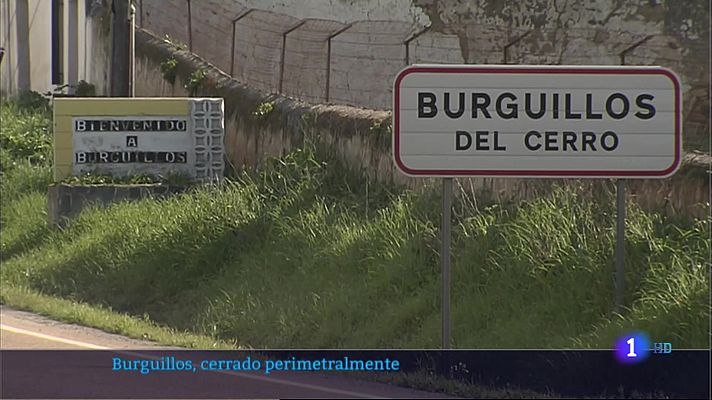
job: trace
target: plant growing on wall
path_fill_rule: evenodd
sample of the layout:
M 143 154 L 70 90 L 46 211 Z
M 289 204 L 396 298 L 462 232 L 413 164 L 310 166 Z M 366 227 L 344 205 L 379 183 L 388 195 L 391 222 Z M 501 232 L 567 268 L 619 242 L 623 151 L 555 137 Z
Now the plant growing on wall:
M 200 87 L 205 80 L 207 75 L 207 70 L 202 67 L 192 72 L 187 81 L 184 87 L 188 92 L 189 96 L 195 96 L 199 87 Z
M 49 99 L 45 96 L 38 92 L 34 91 L 28 91 L 20 94 L 16 99 L 15 103 L 19 109 L 24 111 L 35 110 L 39 110 L 47 113 L 50 109 Z
M 369 133 L 380 136 L 391 133 L 391 123 L 390 119 L 386 119 L 379 121 L 374 121 L 369 128 Z
M 171 84 L 175 83 L 178 62 L 175 58 L 171 57 L 163 61 L 160 65 L 160 69 L 164 79 Z
M 389 147 L 392 133 L 391 118 L 387 118 L 381 120 L 373 121 L 369 129 L 368 134 L 373 140 L 373 144 L 377 145 L 383 149 L 388 149 Z
M 164 34 L 164 42 L 171 45 L 172 46 L 179 50 L 188 50 L 188 46 L 184 43 L 180 42 L 173 38 L 171 38 L 168 34 Z
M 274 108 L 274 102 L 263 102 L 262 104 L 261 102 L 253 113 L 254 116 L 259 119 L 263 119 L 267 118 Z
M 76 85 L 75 92 L 76 96 L 81 97 L 96 97 L 96 92 L 95 85 L 92 84 L 81 79 Z

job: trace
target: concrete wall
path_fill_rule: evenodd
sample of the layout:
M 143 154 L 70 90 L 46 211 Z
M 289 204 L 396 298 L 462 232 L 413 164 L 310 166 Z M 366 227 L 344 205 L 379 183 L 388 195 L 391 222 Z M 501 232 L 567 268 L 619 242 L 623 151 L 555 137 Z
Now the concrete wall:
M 313 20 L 305 20 L 303 24 L 288 35 L 286 39 L 283 84 L 283 92 L 300 99 L 315 103 L 325 101 L 327 94 L 327 78 L 330 61 L 328 54 L 328 38 L 348 25 L 336 21 L 311 19 Z
M 232 0 L 205 0 L 200 2 L 200 6 L 191 7 L 192 18 L 196 21 L 207 21 L 211 23 L 199 23 L 192 27 L 191 40 L 193 49 L 200 49 L 201 55 L 223 71 L 229 72 L 231 67 L 231 44 L 226 46 L 226 38 L 232 40 L 233 34 L 233 21 L 247 8 Z M 223 40 L 216 40 L 216 38 L 223 38 Z
M 111 18 L 110 9 L 106 0 L 94 3 L 86 12 L 84 23 L 86 35 L 83 39 L 84 57 L 79 57 L 83 66 L 83 74 L 80 73 L 80 78 L 94 85 L 98 96 L 107 96 L 110 94 L 111 60 Z
M 234 51 L 234 65 L 233 76 L 243 82 L 247 82 L 255 88 L 268 92 L 277 92 L 280 76 L 280 68 L 283 44 L 283 33 L 298 24 L 300 20 L 284 14 L 278 14 L 256 10 L 243 17 L 235 26 Z
M 415 6 L 411 0 L 284 0 L 239 0 L 248 8 L 254 8 L 289 15 L 302 19 L 310 18 L 335 20 L 339 22 L 346 23 L 364 20 L 390 20 L 411 22 L 421 26 L 428 23 L 427 17 L 420 8 Z
M 384 21 L 358 21 L 341 34 L 332 39 L 330 96 L 327 101 L 339 104 L 358 106 L 366 105 L 378 109 L 389 109 L 392 102 L 392 84 L 397 72 L 405 66 L 405 49 L 404 42 L 413 31 L 413 24 L 406 22 Z
M 709 110 L 709 82 L 710 76 L 709 51 L 710 29 L 708 19 L 710 4 L 708 0 L 675 1 L 671 0 L 636 1 L 632 0 L 604 0 L 592 2 L 581 0 L 535 0 L 513 1 L 487 0 L 414 0 L 414 4 L 428 16 L 433 31 L 457 35 L 464 60 L 469 63 L 503 62 L 506 53 L 507 63 L 524 64 L 658 65 L 670 68 L 681 77 L 683 87 L 684 141 L 685 149 L 709 152 L 710 137 Z
M 162 38 L 168 36 L 171 42 L 189 45 L 190 39 L 189 2 L 186 0 L 149 0 L 138 2 L 138 14 L 137 23 L 153 32 Z M 213 40 L 225 40 L 218 36 L 212 36 Z M 215 32 L 211 32 L 210 35 L 215 35 Z
M 239 80 L 261 90 L 319 103 L 343 104 L 376 109 L 390 109 L 393 76 L 408 63 L 474 63 L 628 65 L 661 65 L 671 68 L 682 77 L 684 95 L 685 127 L 684 147 L 689 150 L 709 151 L 709 122 L 706 112 L 709 108 L 709 27 L 702 15 L 707 15 L 710 6 L 706 0 L 674 1 L 601 0 L 593 3 L 583 0 L 532 0 L 520 1 L 482 0 L 366 0 L 357 2 L 345 0 L 255 0 L 236 2 L 225 0 L 139 0 L 142 26 L 161 36 L 167 34 Z
M 408 64 L 435 64 L 444 63 L 461 64 L 465 62 L 460 47 L 459 39 L 456 35 L 451 35 L 435 32 L 429 30 L 411 40 L 408 49 Z
M 390 112 L 334 105 L 311 105 L 291 98 L 265 93 L 240 83 L 188 51 L 182 50 L 144 32 L 137 34 L 137 96 L 185 96 L 183 86 L 191 72 L 204 67 L 209 73 L 196 95 L 224 97 L 225 103 L 225 148 L 230 164 L 238 169 L 259 167 L 269 156 L 280 156 L 303 143 L 305 136 L 311 137 L 326 151 L 331 152 L 348 167 L 363 174 L 372 180 L 406 185 L 413 188 L 435 183 L 433 179 L 414 179 L 406 177 L 396 170 L 391 155 L 391 139 L 388 127 L 390 120 Z M 668 215 L 706 217 L 710 200 L 708 166 L 712 160 L 709 156 L 687 154 L 684 159 L 681 169 L 673 178 L 661 180 L 628 180 L 630 195 L 646 208 L 667 213 Z M 535 198 L 558 184 L 585 186 L 590 194 L 610 189 L 610 182 L 605 180 L 479 179 L 456 179 L 460 194 L 472 197 L 474 193 L 484 192 L 498 202 L 514 201 Z M 163 79 L 159 68 L 161 61 L 174 56 L 179 61 L 176 82 L 171 85 Z M 263 118 L 253 114 L 265 102 L 274 103 L 273 111 Z
M 160 37 L 167 36 L 173 43 L 182 44 L 222 70 L 260 90 L 286 95 L 314 102 L 327 102 L 388 109 L 391 99 L 390 86 L 395 73 L 405 65 L 406 50 L 404 40 L 426 22 L 425 15 L 408 0 L 369 0 L 357 2 L 340 0 L 268 1 L 237 2 L 228 0 L 138 0 L 139 25 Z M 424 36 L 413 43 L 413 61 L 421 59 L 436 62 L 446 53 L 444 60 L 458 60 L 451 48 L 453 42 L 436 33 L 436 38 L 429 40 Z M 434 44 L 447 43 L 445 49 L 435 49 Z
M 81 185 L 53 184 L 48 187 L 48 225 L 62 227 L 71 219 L 79 215 L 82 210 L 93 205 L 106 207 L 114 203 L 125 201 L 134 201 L 146 198 L 163 198 L 186 191 L 189 187 L 185 186 L 155 184 L 133 185 Z

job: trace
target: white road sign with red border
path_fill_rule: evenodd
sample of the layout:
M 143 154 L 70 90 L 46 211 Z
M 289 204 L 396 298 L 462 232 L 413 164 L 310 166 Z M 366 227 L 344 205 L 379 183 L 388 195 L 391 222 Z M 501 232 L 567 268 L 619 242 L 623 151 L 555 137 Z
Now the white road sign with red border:
M 415 65 L 403 69 L 394 81 L 393 127 L 393 154 L 396 165 L 405 174 L 415 176 L 569 177 L 663 178 L 672 175 L 679 166 L 681 155 L 681 100 L 679 79 L 672 71 L 659 67 L 459 65 Z

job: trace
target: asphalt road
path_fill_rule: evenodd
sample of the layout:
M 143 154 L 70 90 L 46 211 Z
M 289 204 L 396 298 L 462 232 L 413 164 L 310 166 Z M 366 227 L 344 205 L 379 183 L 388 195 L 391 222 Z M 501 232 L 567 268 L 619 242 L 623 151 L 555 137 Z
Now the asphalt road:
M 443 394 L 423 392 L 381 383 L 368 382 L 341 376 L 303 372 L 260 374 L 251 374 L 235 371 L 201 372 L 200 384 L 196 385 L 193 379 L 179 379 L 166 373 L 161 377 L 153 377 L 150 384 L 158 387 L 151 398 L 201 398 L 202 388 L 231 387 L 233 398 L 445 398 Z M 30 313 L 14 310 L 0 305 L 0 349 L 5 350 L 122 350 L 118 353 L 129 355 L 136 349 L 170 350 L 151 342 L 136 340 L 86 327 L 61 323 Z M 77 370 L 86 369 L 87 365 L 72 365 L 72 358 L 55 351 L 44 354 L 56 354 L 58 358 L 65 360 L 64 368 L 58 370 L 56 361 L 47 361 L 47 356 L 40 361 L 26 357 L 25 353 L 13 353 L 13 357 L 6 351 L 1 371 L 3 387 L 2 398 L 21 397 L 27 394 L 37 397 L 58 398 L 55 386 L 66 388 L 66 383 L 77 380 Z M 109 374 L 90 376 L 82 382 L 81 394 L 87 398 L 118 398 L 117 394 L 145 396 L 147 392 L 139 390 L 149 382 L 143 375 L 119 376 L 105 368 Z M 112 380 L 121 379 L 121 384 L 107 393 L 107 387 L 112 385 Z M 17 362 L 18 354 L 28 360 L 25 366 Z M 40 379 L 38 373 L 48 370 L 52 371 Z M 92 356 L 104 352 L 92 352 Z M 43 367 L 43 362 L 52 364 Z M 47 390 L 43 391 L 43 382 Z M 90 364 L 97 361 L 86 361 Z M 76 393 L 71 390 L 65 393 Z

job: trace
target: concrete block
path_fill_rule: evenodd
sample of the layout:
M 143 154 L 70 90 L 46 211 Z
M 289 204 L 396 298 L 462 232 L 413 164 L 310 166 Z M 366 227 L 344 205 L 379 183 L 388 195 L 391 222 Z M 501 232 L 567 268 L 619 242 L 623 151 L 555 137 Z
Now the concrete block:
M 148 184 L 142 185 L 72 185 L 60 183 L 49 185 L 48 190 L 48 225 L 56 227 L 63 227 L 72 219 L 79 215 L 82 210 L 92 205 L 97 205 L 105 207 L 111 204 L 123 201 L 135 201 L 150 197 L 157 198 L 163 198 L 186 191 L 190 186 L 178 185 Z

